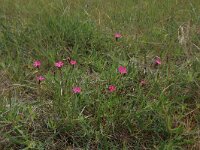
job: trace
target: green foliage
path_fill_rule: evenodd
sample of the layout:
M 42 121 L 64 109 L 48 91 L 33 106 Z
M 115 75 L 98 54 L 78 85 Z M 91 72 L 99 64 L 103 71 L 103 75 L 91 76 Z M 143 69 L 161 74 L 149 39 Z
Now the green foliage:
M 22 0 L 2 0 L 0 4 L 0 149 L 74 149 L 78 148 L 83 149 L 185 149 L 199 148 L 199 139 L 200 77 L 200 47 L 199 10 L 200 2 L 196 0 L 189 1 L 185 0 L 152 1 L 146 0 L 101 0 L 94 1 L 64 0 L 32 0 L 28 1 Z M 121 76 L 116 69 L 121 65 L 127 67 L 128 73 Z M 53 64 L 60 59 L 65 63 L 63 69 L 57 69 Z M 153 64 L 155 56 L 161 57 L 162 64 L 156 68 Z M 75 86 L 80 86 L 82 90 L 80 94 L 74 94 L 71 89 Z M 43 63 L 39 69 L 33 67 L 33 61 L 39 60 Z M 39 85 L 35 78 L 39 75 L 43 75 L 46 79 Z M 108 85 L 115 85 L 118 89 L 112 93 L 108 91 Z M 119 40 L 115 42 L 114 33 L 119 32 L 123 35 Z M 77 61 L 77 65 L 73 66 L 69 64 L 68 57 Z M 140 80 L 146 80 L 145 84 L 141 85 Z M 179 38 L 183 39 L 182 44 Z

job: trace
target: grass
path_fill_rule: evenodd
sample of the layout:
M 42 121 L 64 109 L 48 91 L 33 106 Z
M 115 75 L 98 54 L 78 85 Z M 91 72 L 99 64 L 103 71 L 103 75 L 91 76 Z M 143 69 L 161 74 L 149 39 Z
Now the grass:
M 159 149 L 163 150 L 180 149 L 200 149 L 200 59 L 200 0 L 170 0 L 164 1 L 150 0 L 100 0 L 93 1 L 65 0 L 0 0 L 0 149 L 36 149 L 40 150 L 45 149 L 125 149 Z M 126 66 L 128 73 L 122 76 L 117 70 L 120 65 Z M 62 69 L 54 68 L 54 62 L 61 60 L 66 64 Z M 162 64 L 156 67 L 153 63 L 155 56 L 160 56 Z M 32 63 L 36 60 L 40 60 L 42 64 L 40 69 L 34 68 Z M 81 94 L 74 94 L 71 89 L 76 86 L 81 86 Z M 39 84 L 36 80 L 36 75 L 43 75 L 46 79 Z M 117 90 L 112 93 L 108 91 L 108 85 L 115 85 Z M 123 35 L 118 41 L 115 41 L 114 35 L 117 31 Z M 78 64 L 73 67 L 68 62 L 68 58 L 76 60 Z M 145 80 L 145 85 L 141 85 L 141 80 Z

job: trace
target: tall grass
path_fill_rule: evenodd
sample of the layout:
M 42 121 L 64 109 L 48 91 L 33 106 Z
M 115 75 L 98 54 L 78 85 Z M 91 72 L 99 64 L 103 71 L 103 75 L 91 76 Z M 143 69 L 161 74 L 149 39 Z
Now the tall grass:
M 200 21 L 199 15 L 200 0 L 171 0 L 165 1 L 151 0 L 133 0 L 99 0 L 93 1 L 65 0 L 32 0 L 28 1 L 22 0 L 1 0 L 0 5 L 0 137 L 0 149 L 199 149 L 200 99 L 200 63 L 199 59 L 200 41 Z M 126 66 L 128 71 L 127 75 L 121 75 L 117 69 L 120 65 Z M 61 69 L 55 68 L 54 63 L 61 60 L 66 64 Z M 78 85 L 82 90 L 80 94 L 74 94 L 71 89 Z M 39 69 L 33 67 L 33 61 L 39 60 L 43 63 Z M 155 66 L 154 60 L 157 55 L 161 58 L 162 65 Z M 39 75 L 43 75 L 46 79 L 39 84 L 35 78 Z M 114 35 L 117 31 L 123 35 L 118 41 L 115 41 Z M 108 89 L 109 85 L 115 85 L 117 90 L 111 93 Z M 69 58 L 77 61 L 77 65 L 73 66 L 68 63 Z M 143 79 L 145 84 L 140 84 Z

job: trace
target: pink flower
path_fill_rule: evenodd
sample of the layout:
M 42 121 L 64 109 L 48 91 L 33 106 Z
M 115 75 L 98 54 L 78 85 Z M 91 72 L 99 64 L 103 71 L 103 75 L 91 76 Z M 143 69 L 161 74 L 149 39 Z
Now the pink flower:
M 39 82 L 44 80 L 46 79 L 42 76 L 37 76 L 36 78 L 38 82 L 39 80 Z
M 127 70 L 126 67 L 120 66 L 119 66 L 118 70 L 120 73 L 121 74 L 127 74 Z
M 161 65 L 161 61 L 160 57 L 156 56 L 155 59 L 155 65 Z
M 140 85 L 142 86 L 146 85 L 146 81 L 144 79 L 140 81 Z
M 108 88 L 109 92 L 113 92 L 116 91 L 116 86 L 112 85 L 111 84 Z
M 34 61 L 33 66 L 37 68 L 39 68 L 41 66 L 41 62 L 39 60 L 35 60 L 37 61 Z
M 59 68 L 63 67 L 64 63 L 61 61 L 59 61 L 55 63 L 55 65 L 58 69 Z
M 70 64 L 72 65 L 76 65 L 77 63 L 77 61 L 75 60 L 70 60 Z
M 119 33 L 115 33 L 115 38 L 117 39 L 122 37 L 123 36 Z
M 74 87 L 73 89 L 73 93 L 76 94 L 80 93 L 81 91 L 81 87 Z

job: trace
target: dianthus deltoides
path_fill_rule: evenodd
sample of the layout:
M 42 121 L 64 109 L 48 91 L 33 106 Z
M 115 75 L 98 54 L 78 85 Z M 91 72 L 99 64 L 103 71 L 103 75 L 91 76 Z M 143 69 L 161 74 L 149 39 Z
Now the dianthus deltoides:
M 127 70 L 126 67 L 122 66 L 120 66 L 119 65 L 118 70 L 120 73 L 121 74 L 127 74 Z
M 76 65 L 77 63 L 77 61 L 75 60 L 70 60 L 70 64 L 72 65 Z
M 119 33 L 115 33 L 115 37 L 116 41 L 123 36 Z
M 161 65 L 161 61 L 160 57 L 156 56 L 155 59 L 155 63 L 154 61 L 155 65 Z
M 81 93 L 81 87 L 73 87 L 72 91 L 73 91 L 74 94 L 78 94 Z
M 146 80 L 143 79 L 140 81 L 140 85 L 143 86 L 147 84 Z
M 64 63 L 61 61 L 59 61 L 55 63 L 55 67 L 59 68 L 59 69 L 63 67 Z
M 40 75 L 41 76 L 37 76 L 36 79 L 37 80 L 39 84 L 46 79 L 44 78 L 46 77 L 44 77 Z
M 33 66 L 37 68 L 39 68 L 41 65 L 41 61 L 37 60 L 35 62 L 34 60 Z
M 112 92 L 116 91 L 116 86 L 112 85 L 111 86 L 110 84 L 108 88 L 109 92 Z

